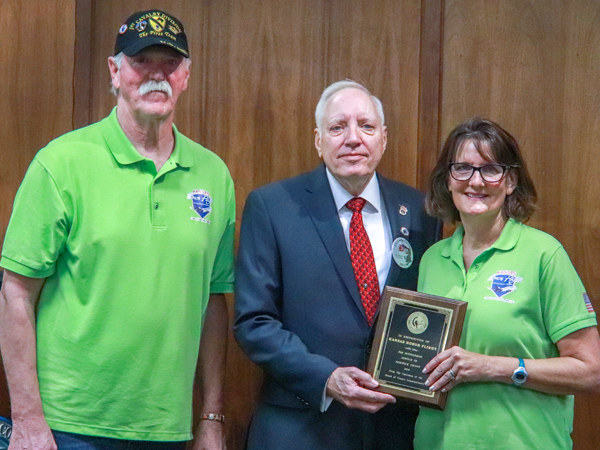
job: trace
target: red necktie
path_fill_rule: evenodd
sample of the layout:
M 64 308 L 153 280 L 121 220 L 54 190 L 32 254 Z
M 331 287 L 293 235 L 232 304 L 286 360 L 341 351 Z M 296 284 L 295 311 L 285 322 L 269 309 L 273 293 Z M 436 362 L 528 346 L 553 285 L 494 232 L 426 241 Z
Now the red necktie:
M 380 296 L 377 272 L 372 247 L 368 236 L 363 224 L 362 213 L 366 200 L 359 198 L 353 198 L 345 204 L 353 213 L 350 225 L 349 233 L 351 260 L 360 294 L 362 302 L 369 324 L 372 325 L 378 302 Z

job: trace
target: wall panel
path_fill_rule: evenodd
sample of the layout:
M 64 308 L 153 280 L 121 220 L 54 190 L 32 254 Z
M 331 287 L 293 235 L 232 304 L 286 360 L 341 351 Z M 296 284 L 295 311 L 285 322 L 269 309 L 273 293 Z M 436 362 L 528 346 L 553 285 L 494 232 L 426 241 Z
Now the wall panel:
M 72 84 L 74 63 L 73 48 L 75 33 L 75 0 L 2 0 L 0 6 L 0 60 L 3 70 L 3 81 L 0 86 L 0 131 L 0 244 L 1 248 L 12 209 L 13 200 L 22 179 L 32 159 L 38 150 L 55 137 L 72 129 L 72 113 L 73 105 Z M 10 417 L 10 410 L 6 385 L 0 361 L 0 416 Z
M 0 59 L 5 77 L 0 86 L 0 134 L 2 141 L 0 146 L 0 245 L 2 244 L 11 211 L 15 193 L 35 153 L 53 138 L 72 129 L 72 110 L 73 106 L 72 83 L 74 62 L 73 49 L 75 30 L 75 0 L 3 0 L 0 4 Z
M 445 0 L 442 109 L 441 117 L 443 137 L 457 124 L 472 115 L 482 115 L 498 122 L 513 134 L 521 145 L 539 194 L 539 210 L 529 223 L 555 236 L 563 243 L 581 276 L 596 309 L 600 309 L 600 273 L 596 262 L 600 249 L 600 183 L 595 175 L 600 168 L 600 152 L 597 143 L 600 138 L 600 124 L 598 112 L 600 105 L 600 27 L 600 5 L 594 0 L 544 1 L 508 0 L 500 2 Z M 573 437 L 576 449 L 593 449 L 600 440 L 595 411 L 600 405 L 600 397 L 596 395 L 576 395 L 576 418 Z
M 562 151 L 557 155 L 563 169 L 560 181 L 562 202 L 558 211 L 550 201 L 554 217 L 556 235 L 564 244 L 584 283 L 597 312 L 600 311 L 600 268 L 597 261 L 600 250 L 600 179 L 597 175 L 600 171 L 600 81 L 600 4 L 595 0 L 575 1 L 570 0 L 564 16 L 565 38 L 565 60 L 564 111 Z M 600 437 L 600 420 L 598 414 L 600 407 L 600 395 L 576 395 L 576 408 L 574 430 L 575 450 L 597 448 Z

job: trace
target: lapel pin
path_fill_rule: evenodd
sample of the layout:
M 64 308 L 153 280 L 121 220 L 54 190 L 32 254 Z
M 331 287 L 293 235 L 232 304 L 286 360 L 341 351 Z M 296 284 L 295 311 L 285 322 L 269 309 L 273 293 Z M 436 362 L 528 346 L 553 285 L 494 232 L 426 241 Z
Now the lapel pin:
M 392 247 L 392 255 L 394 260 L 398 266 L 404 269 L 408 268 L 412 265 L 414 257 L 412 248 L 409 242 L 405 238 L 399 237 L 394 240 Z
M 401 205 L 399 210 L 399 214 L 404 216 L 405 215 L 407 214 L 408 210 L 406 206 L 402 205 Z
M 404 236 L 408 236 L 409 235 L 409 231 L 406 227 L 402 227 L 400 231 L 401 231 L 401 232 Z

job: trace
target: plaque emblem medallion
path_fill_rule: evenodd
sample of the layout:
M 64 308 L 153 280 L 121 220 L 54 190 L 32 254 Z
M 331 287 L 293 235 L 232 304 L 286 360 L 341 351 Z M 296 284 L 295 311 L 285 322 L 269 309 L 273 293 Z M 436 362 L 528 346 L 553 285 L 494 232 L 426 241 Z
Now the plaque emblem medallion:
M 428 319 L 426 315 L 421 312 L 414 312 L 408 317 L 407 322 L 407 326 L 410 332 L 417 335 L 423 333 L 427 329 L 428 325 Z

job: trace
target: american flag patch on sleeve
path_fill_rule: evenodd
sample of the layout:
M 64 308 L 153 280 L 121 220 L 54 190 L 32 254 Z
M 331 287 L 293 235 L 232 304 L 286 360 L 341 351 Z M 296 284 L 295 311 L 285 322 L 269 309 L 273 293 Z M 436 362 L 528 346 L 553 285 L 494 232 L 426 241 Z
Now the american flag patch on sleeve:
M 587 310 L 591 313 L 594 313 L 593 305 L 592 304 L 587 293 L 585 293 L 584 291 L 583 296 Z

